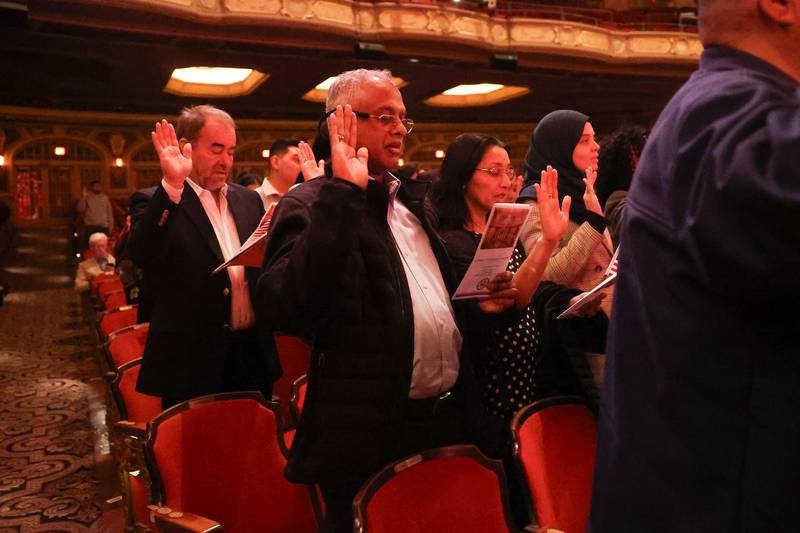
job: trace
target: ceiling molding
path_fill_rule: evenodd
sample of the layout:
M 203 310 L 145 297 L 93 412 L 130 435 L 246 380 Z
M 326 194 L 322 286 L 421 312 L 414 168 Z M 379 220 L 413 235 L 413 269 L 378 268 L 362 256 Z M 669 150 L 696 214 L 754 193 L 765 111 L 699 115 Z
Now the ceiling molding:
M 302 47 L 319 46 L 331 49 L 346 49 L 355 40 L 370 40 L 384 43 L 387 53 L 414 53 L 421 56 L 463 59 L 466 54 L 506 52 L 532 56 L 566 56 L 596 64 L 676 66 L 684 76 L 687 67 L 694 68 L 703 49 L 697 34 L 677 32 L 618 31 L 576 22 L 543 19 L 503 18 L 480 12 L 439 5 L 356 2 L 349 0 L 30 0 L 30 20 L 158 34 L 191 35 L 202 38 Z M 430 47 L 431 42 L 448 42 L 448 47 Z M 120 21 L 120 13 L 125 13 L 123 27 Z

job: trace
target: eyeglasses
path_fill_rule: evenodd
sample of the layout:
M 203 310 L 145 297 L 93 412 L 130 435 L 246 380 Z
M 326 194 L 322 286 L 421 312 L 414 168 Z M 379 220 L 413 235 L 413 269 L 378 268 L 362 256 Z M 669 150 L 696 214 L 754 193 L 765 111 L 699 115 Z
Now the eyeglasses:
M 374 118 L 378 120 L 383 127 L 388 128 L 394 126 L 399 121 L 404 126 L 408 133 L 411 133 L 415 124 L 413 120 L 405 117 L 400 118 L 396 115 L 390 114 L 373 115 L 368 113 L 357 111 L 353 111 L 353 114 L 360 118 L 365 119 Z
M 403 125 L 406 130 L 406 134 L 410 134 L 415 125 L 414 120 L 406 117 L 400 118 L 396 115 L 390 114 L 373 115 L 368 113 L 357 111 L 353 111 L 353 114 L 360 118 L 365 119 L 374 118 L 378 120 L 383 127 L 388 128 L 394 126 L 398 120 Z M 317 132 L 319 135 L 327 118 L 337 110 L 333 109 L 324 114 L 318 122 Z
M 476 168 L 476 170 L 483 171 L 490 173 L 493 177 L 498 177 L 502 174 L 505 174 L 508 178 L 512 180 L 516 177 L 516 173 L 514 168 L 510 167 L 503 169 L 499 167 L 494 167 L 492 168 Z

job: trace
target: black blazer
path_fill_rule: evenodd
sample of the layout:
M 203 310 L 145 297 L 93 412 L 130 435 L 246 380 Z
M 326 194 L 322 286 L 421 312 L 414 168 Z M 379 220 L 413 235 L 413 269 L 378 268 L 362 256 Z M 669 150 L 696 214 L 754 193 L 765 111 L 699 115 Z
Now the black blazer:
M 172 203 L 165 190 L 158 185 L 131 237 L 131 256 L 143 269 L 153 292 L 149 334 L 137 387 L 140 392 L 166 397 L 187 397 L 218 392 L 224 385 L 224 367 L 231 306 L 230 278 L 225 271 L 212 275 L 212 271 L 224 261 L 215 233 L 198 197 L 190 186 L 185 186 L 180 203 Z M 245 241 L 255 229 L 263 214 L 263 203 L 257 193 L 235 184 L 228 184 L 227 200 L 241 241 Z M 257 281 L 258 268 L 247 268 L 246 273 L 252 301 Z M 264 351 L 256 356 L 267 358 L 267 368 L 277 376 L 279 371 L 271 351 Z M 264 375 L 265 383 L 273 378 Z
M 149 202 L 156 190 L 158 186 L 154 186 L 135 191 L 131 196 L 128 203 L 131 220 L 131 232 L 135 231 L 139 223 L 146 213 Z M 139 291 L 137 303 L 137 322 L 142 323 L 150 321 L 155 290 L 150 287 L 150 282 L 143 269 L 139 283 Z M 126 255 L 130 254 L 130 244 L 126 244 Z

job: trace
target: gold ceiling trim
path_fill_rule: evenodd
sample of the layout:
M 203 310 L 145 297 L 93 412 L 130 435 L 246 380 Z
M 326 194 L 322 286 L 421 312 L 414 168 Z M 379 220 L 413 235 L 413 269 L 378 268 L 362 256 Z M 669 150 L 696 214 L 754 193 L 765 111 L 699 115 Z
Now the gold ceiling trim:
M 440 5 L 400 4 L 392 2 L 354 2 L 350 0 L 102 0 L 69 0 L 71 4 L 80 4 L 131 9 L 141 12 L 170 14 L 194 23 L 205 22 L 222 30 L 226 25 L 241 29 L 242 25 L 257 28 L 257 32 L 247 37 L 252 40 L 259 34 L 268 43 L 271 29 L 293 27 L 309 31 L 383 42 L 391 54 L 391 44 L 435 41 L 455 43 L 490 52 L 552 54 L 616 63 L 667 63 L 687 65 L 696 64 L 703 49 L 697 34 L 678 32 L 617 31 L 577 22 L 522 18 L 505 19 L 480 12 Z M 34 18 L 47 20 L 53 17 L 44 9 L 35 11 Z M 451 50 L 433 48 L 429 54 L 446 56 Z M 41 6 L 46 6 L 49 0 L 40 0 Z

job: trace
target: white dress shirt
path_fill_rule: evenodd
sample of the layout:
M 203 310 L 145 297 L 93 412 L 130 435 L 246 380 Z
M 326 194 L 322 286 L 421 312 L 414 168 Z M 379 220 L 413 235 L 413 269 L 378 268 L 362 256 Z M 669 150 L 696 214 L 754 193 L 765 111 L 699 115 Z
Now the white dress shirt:
M 454 314 L 449 295 L 428 238 L 419 219 L 395 197 L 401 183 L 396 179 L 387 182 L 390 193 L 390 201 L 387 215 L 388 223 L 402 259 L 412 301 L 414 326 L 414 357 L 409 397 L 415 399 L 429 398 L 450 390 L 455 385 L 459 370 L 459 354 L 461 347 L 462 337 L 455 323 Z
M 260 186 L 256 190 L 261 197 L 264 204 L 265 211 L 269 210 L 270 205 L 279 201 L 282 195 L 271 183 L 268 178 L 265 178 Z
M 186 181 L 197 195 L 210 222 L 214 231 L 225 261 L 229 260 L 239 250 L 241 243 L 232 214 L 228 209 L 227 197 L 228 185 L 223 185 L 219 192 L 219 207 L 214 198 L 213 193 L 201 187 L 187 177 Z M 254 325 L 254 313 L 250 299 L 244 266 L 231 266 L 226 269 L 231 282 L 231 306 L 230 329 L 235 330 L 247 329 Z M 179 203 L 185 187 L 175 188 L 162 179 L 162 185 L 173 203 Z

